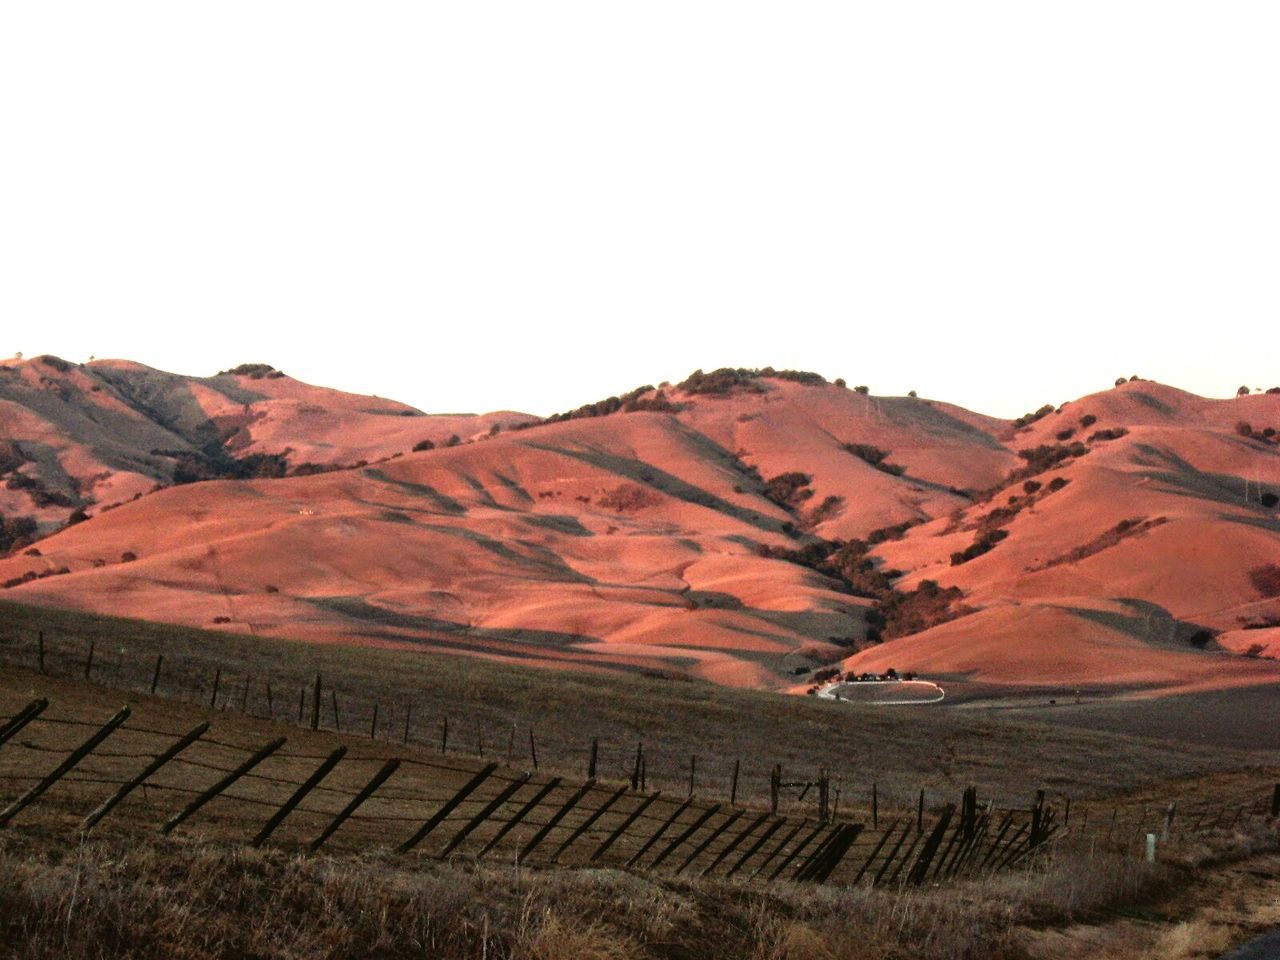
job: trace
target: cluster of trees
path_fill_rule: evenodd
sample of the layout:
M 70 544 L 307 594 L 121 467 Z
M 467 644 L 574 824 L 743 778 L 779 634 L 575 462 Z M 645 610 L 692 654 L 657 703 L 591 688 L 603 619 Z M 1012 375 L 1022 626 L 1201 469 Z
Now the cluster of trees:
M 230 375 L 246 377 L 253 380 L 283 378 L 286 374 L 270 365 L 261 363 L 244 363 L 227 370 L 219 371 L 218 376 L 225 376 Z
M 544 423 L 553 423 L 577 419 L 603 417 L 620 412 L 627 413 L 644 411 L 665 412 L 677 412 L 681 406 L 670 401 L 663 390 L 657 389 L 655 395 L 651 397 L 646 395 L 654 392 L 656 388 L 652 385 L 642 385 L 620 396 L 613 396 L 600 401 L 584 405 L 571 411 L 551 415 L 543 421 L 520 424 L 513 429 L 525 429 Z
M 28 546 L 37 538 L 38 526 L 36 519 L 30 516 L 14 516 L 6 517 L 0 513 L 0 554 L 5 554 Z
M 813 496 L 813 492 L 809 487 L 813 477 L 801 472 L 793 471 L 773 477 L 766 482 L 762 493 L 766 498 L 785 509 L 794 511 L 805 501 Z
M 1021 429 L 1037 421 L 1054 412 L 1056 408 L 1051 404 L 1046 404 L 1031 413 L 1027 413 L 1013 421 L 1013 428 L 1016 430 Z
M 211 445 L 203 450 L 172 450 L 152 449 L 151 455 L 174 459 L 173 484 L 178 485 L 216 479 L 254 479 L 283 477 L 290 471 L 286 453 L 269 454 L 255 453 L 238 459 L 231 456 L 219 447 Z
M 758 379 L 773 379 L 790 381 L 810 385 L 820 385 L 828 382 L 822 375 L 810 371 L 776 370 L 771 367 L 758 368 L 721 368 L 708 373 L 698 368 L 676 387 L 689 394 L 724 395 L 739 387 L 760 390 Z
M 891 451 L 884 450 L 870 444 L 860 443 L 847 443 L 843 445 L 843 449 L 879 470 L 894 476 L 904 475 L 906 467 L 886 461 Z

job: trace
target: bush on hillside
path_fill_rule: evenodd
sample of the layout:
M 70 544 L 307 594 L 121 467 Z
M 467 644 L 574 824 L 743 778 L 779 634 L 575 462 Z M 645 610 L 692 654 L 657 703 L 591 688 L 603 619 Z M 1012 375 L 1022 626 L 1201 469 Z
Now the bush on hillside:
M 412 449 L 413 452 L 421 452 L 431 450 L 435 448 L 435 443 L 428 439 L 424 439 L 415 444 Z
M 281 378 L 286 375 L 269 364 L 257 363 L 244 363 L 228 370 L 220 371 L 216 376 L 225 376 L 229 375 L 246 377 L 253 380 Z
M 807 487 L 813 479 L 809 475 L 796 471 L 791 471 L 774 477 L 766 482 L 762 493 L 768 499 L 787 510 L 795 510 L 803 502 L 813 496 L 813 491 Z

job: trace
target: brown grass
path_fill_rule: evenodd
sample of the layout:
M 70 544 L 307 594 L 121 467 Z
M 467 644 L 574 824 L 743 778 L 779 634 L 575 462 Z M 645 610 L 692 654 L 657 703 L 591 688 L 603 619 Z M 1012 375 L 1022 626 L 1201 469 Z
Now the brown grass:
M 767 888 L 723 881 L 705 882 L 595 870 L 542 872 L 441 863 L 408 864 L 385 857 L 342 858 L 308 857 L 202 843 L 117 837 L 51 845 L 37 837 L 9 833 L 0 840 L 0 947 L 13 958 L 87 957 L 190 958 L 249 956 L 275 960 L 346 956 L 609 960 L 746 957 L 773 960 L 1013 957 L 1012 933 L 1016 924 L 1060 920 L 1140 895 L 1162 881 L 1167 871 L 1105 856 L 1052 858 L 1016 873 L 948 888 L 888 891 L 781 884 Z

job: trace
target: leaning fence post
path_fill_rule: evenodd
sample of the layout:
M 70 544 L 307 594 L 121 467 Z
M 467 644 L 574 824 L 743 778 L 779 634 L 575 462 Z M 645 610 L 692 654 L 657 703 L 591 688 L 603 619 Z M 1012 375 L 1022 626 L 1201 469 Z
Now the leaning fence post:
M 403 734 L 403 743 L 407 744 L 409 740 L 410 726 L 412 706 L 412 702 L 406 702 L 405 711 L 404 729 Z
M 730 805 L 735 807 L 738 788 L 738 784 L 740 768 L 740 759 L 735 759 L 731 782 L 731 788 Z
M 379 704 L 375 701 L 373 708 L 370 730 L 370 739 L 376 739 L 376 733 L 379 708 Z
M 29 703 L 17 714 L 0 726 L 0 746 L 10 739 L 47 708 L 48 700 L 44 698 L 40 698 Z
M 498 763 L 489 763 L 478 772 L 448 801 L 407 840 L 397 848 L 399 853 L 406 853 L 416 846 L 482 783 L 497 769 Z
M 84 679 L 89 681 L 94 657 L 95 643 L 92 639 L 89 646 L 84 669 Z
M 331 703 L 334 722 L 334 728 L 337 733 L 341 731 L 338 707 L 338 702 L 336 696 L 336 688 L 330 687 L 331 697 Z
M 162 833 L 167 834 L 197 811 L 210 800 L 226 789 L 286 743 L 286 738 L 281 737 L 266 744 L 245 761 L 212 786 L 203 791 L 186 807 L 165 821 L 161 828 Z
M 536 745 L 533 727 L 530 725 L 529 732 L 529 741 L 532 764 L 535 771 L 538 771 L 538 763 Z
M 209 705 L 210 709 L 215 709 L 220 680 L 220 668 L 215 668 L 215 675 Z
M 207 721 L 199 724 L 151 761 L 144 769 L 119 788 L 115 793 L 87 816 L 82 823 L 81 830 L 86 832 L 91 829 L 138 786 L 142 784 L 166 763 L 204 734 L 211 724 Z
M 594 781 L 588 780 L 554 813 L 542 827 L 526 844 L 520 852 L 518 857 L 521 861 L 526 860 L 546 837 L 583 798 L 595 785 Z
M 339 828 L 372 793 L 396 771 L 401 762 L 397 757 L 387 761 L 383 766 L 310 845 L 309 849 L 314 853 Z
M 78 747 L 53 770 L 0 813 L 0 827 L 4 827 L 17 813 L 40 797 L 47 789 L 68 772 L 127 720 L 130 714 L 130 708 L 123 707 L 83 743 Z
M 252 841 L 252 846 L 257 847 L 261 845 L 307 794 L 312 791 L 346 754 L 347 748 L 343 746 L 333 751 L 306 780 L 272 816 Z
M 508 820 L 477 854 L 477 859 L 484 856 L 494 847 L 531 812 L 541 804 L 545 797 L 560 785 L 561 777 L 553 777 Z
M 922 832 L 923 828 L 924 794 L 924 789 L 922 788 L 919 792 L 917 815 L 917 830 Z

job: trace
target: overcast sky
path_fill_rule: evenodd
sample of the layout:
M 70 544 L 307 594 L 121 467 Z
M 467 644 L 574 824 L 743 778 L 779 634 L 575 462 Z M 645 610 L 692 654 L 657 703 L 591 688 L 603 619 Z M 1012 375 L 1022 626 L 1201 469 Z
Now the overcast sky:
M 432 411 L 514 408 L 545 414 L 704 367 L 765 365 L 810 369 L 891 395 L 909 390 L 1006 417 L 1092 392 L 1134 372 L 1213 396 L 1280 382 L 1280 8 L 1274 2 L 877 3 L 479 3 L 166 3 L 10 3 L 0 6 L 0 353 L 123 356 L 177 372 L 206 374 L 243 361 L 269 362 L 307 381 L 396 398 Z

